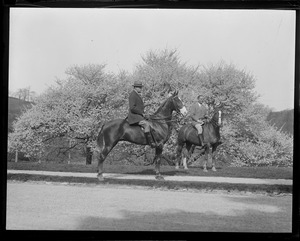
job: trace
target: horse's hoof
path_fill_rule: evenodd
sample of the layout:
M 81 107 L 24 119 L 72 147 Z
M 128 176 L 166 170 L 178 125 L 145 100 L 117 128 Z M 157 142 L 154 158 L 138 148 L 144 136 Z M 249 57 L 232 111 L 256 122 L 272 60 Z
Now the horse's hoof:
M 207 172 L 209 171 L 205 168 L 204 170 L 203 168 L 203 172 Z
M 102 174 L 98 174 L 97 177 L 100 182 L 103 182 L 104 180 L 104 178 Z
M 179 166 L 175 166 L 175 169 L 179 169 Z
M 154 178 L 156 178 L 156 180 L 164 180 L 164 177 L 160 175 L 158 175 Z
M 185 170 L 188 170 L 188 167 L 184 167 Z
M 216 172 L 217 171 L 215 167 L 212 167 L 212 171 Z

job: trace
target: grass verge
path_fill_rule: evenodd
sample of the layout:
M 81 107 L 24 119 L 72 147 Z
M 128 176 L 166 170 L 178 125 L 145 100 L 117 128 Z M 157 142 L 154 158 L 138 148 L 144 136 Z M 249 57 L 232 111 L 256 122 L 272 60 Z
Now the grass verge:
M 154 188 L 161 188 L 170 190 L 174 190 L 185 189 L 190 190 L 192 189 L 210 191 L 215 190 L 219 190 L 229 192 L 250 192 L 272 194 L 288 194 L 292 193 L 292 186 L 286 185 L 276 185 L 254 184 L 247 184 L 225 183 L 201 182 L 187 182 L 169 181 L 145 180 L 122 180 L 107 178 L 102 182 L 99 182 L 97 178 L 75 177 L 51 176 L 42 175 L 22 174 L 7 174 L 7 180 L 23 181 L 21 182 L 32 181 L 57 182 L 75 183 L 79 183 L 101 185 L 117 184 L 119 185 L 144 186 Z
M 202 167 L 191 167 L 187 170 L 182 169 L 176 170 L 174 166 L 161 166 L 161 174 L 168 176 L 208 176 L 225 177 L 248 178 L 280 179 L 293 179 L 293 168 L 277 167 L 217 167 L 217 172 L 212 172 L 210 169 L 209 172 L 203 172 Z M 17 163 L 13 162 L 8 162 L 7 167 L 8 169 L 17 170 L 30 170 L 45 171 L 68 172 L 96 173 L 97 168 L 96 163 L 91 164 L 93 165 L 77 164 L 55 163 L 20 162 Z M 104 172 L 107 173 L 135 174 L 138 175 L 154 175 L 154 166 L 145 166 L 123 165 L 111 165 L 104 163 Z

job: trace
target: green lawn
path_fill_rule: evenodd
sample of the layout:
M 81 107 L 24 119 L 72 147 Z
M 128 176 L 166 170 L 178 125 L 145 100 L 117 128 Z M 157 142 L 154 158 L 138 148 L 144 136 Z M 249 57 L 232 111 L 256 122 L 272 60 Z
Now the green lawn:
M 229 177 L 252 178 L 282 179 L 293 179 L 293 168 L 281 167 L 231 167 L 225 166 L 221 167 L 217 167 L 217 172 L 213 172 L 209 169 L 207 173 L 203 172 L 202 167 L 191 167 L 187 170 L 182 169 L 176 170 L 174 166 L 162 166 L 161 171 L 162 175 L 171 176 L 181 175 L 196 176 L 216 176 Z M 68 172 L 72 172 L 97 173 L 97 167 L 96 163 L 91 164 L 93 165 L 77 164 L 47 163 L 25 162 L 7 162 L 7 169 L 24 170 L 38 170 L 47 171 Z M 104 172 L 109 173 L 136 174 L 154 175 L 154 166 L 145 166 L 123 165 L 110 165 L 104 162 Z

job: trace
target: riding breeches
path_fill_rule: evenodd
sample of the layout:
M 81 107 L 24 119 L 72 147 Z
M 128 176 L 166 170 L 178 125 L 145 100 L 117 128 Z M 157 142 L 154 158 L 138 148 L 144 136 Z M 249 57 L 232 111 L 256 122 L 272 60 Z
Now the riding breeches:
M 197 129 L 198 134 L 202 134 L 203 129 L 202 124 L 198 123 L 193 126 Z
M 144 128 L 144 132 L 146 133 L 150 132 L 150 123 L 146 120 L 141 120 L 138 124 Z

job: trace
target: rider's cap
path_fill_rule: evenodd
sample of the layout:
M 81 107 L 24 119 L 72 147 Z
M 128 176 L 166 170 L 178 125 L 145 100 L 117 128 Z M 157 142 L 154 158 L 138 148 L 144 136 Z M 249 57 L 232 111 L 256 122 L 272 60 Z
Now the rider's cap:
M 137 80 L 137 81 L 134 82 L 133 86 L 136 87 L 143 87 L 143 86 L 142 82 Z

